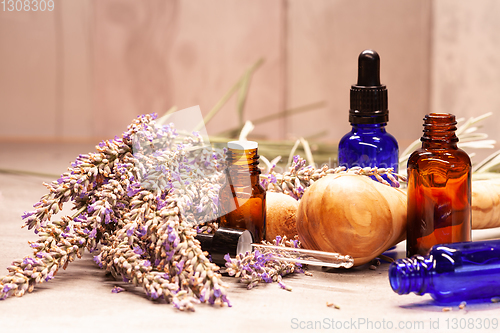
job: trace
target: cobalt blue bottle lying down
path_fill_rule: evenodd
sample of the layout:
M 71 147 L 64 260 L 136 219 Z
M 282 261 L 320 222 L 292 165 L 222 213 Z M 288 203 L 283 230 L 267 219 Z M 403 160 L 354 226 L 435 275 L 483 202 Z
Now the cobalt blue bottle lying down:
M 461 302 L 467 300 L 478 299 L 491 300 L 491 298 L 500 296 L 500 240 L 491 240 L 487 241 L 465 242 L 458 243 L 435 245 L 426 257 L 418 255 L 408 258 L 398 260 L 392 263 L 389 269 L 389 278 L 392 289 L 400 295 L 412 292 L 421 295 L 429 293 L 436 301 L 443 303 Z

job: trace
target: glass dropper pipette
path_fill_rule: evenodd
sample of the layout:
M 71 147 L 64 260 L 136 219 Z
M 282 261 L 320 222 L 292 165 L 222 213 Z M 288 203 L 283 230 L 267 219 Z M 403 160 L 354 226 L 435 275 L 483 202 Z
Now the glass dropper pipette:
M 320 251 L 297 248 L 278 246 L 251 243 L 252 247 L 261 250 L 270 250 L 265 254 L 269 253 L 274 260 L 291 262 L 295 263 L 335 268 L 349 268 L 353 266 L 353 258 L 348 255 L 342 255 L 337 253 Z
M 201 242 L 202 249 L 209 252 L 214 263 L 225 265 L 224 255 L 229 254 L 232 258 L 241 253 L 253 252 L 252 250 L 257 249 L 265 255 L 270 255 L 272 260 L 284 261 L 303 264 L 336 268 L 348 268 L 352 267 L 354 262 L 352 257 L 348 255 L 343 255 L 336 253 L 288 247 L 252 243 L 252 234 L 247 230 L 243 230 L 219 227 L 214 234 L 199 234 L 195 237 Z

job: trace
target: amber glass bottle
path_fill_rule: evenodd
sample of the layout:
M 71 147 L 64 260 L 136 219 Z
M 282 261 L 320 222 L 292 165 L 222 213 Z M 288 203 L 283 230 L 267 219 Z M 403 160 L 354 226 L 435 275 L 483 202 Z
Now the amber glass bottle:
M 408 176 L 407 257 L 417 254 L 424 255 L 436 244 L 471 241 L 471 163 L 468 154 L 457 147 L 458 138 L 455 134 L 456 126 L 455 116 L 450 114 L 431 113 L 424 118 L 424 133 L 421 139 L 423 147 L 413 152 L 408 161 Z
M 257 153 L 258 146 L 257 142 L 249 141 L 233 141 L 228 143 L 226 178 L 227 181 L 220 191 L 219 203 L 220 213 L 219 223 L 221 227 L 249 230 L 252 234 L 254 242 L 261 242 L 265 237 L 266 203 L 266 192 L 262 185 L 260 185 L 259 176 L 261 172 L 258 166 L 259 155 Z

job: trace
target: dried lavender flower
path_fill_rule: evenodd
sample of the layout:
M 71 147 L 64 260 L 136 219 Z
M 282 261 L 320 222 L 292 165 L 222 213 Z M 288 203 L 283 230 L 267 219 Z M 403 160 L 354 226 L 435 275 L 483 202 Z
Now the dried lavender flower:
M 268 174 L 260 176 L 262 185 L 269 191 L 283 193 L 288 195 L 298 200 L 300 200 L 306 189 L 316 181 L 330 174 L 345 173 L 374 177 L 378 181 L 386 185 L 391 186 L 381 175 L 386 175 L 394 187 L 400 187 L 399 181 L 406 182 L 406 178 L 395 173 L 393 168 L 387 168 L 367 167 L 363 168 L 359 167 L 355 167 L 348 169 L 344 167 L 330 168 L 325 164 L 320 168 L 316 168 L 312 165 L 306 166 L 306 160 L 295 154 L 292 163 L 288 170 L 282 174 L 274 172 L 275 165 L 271 166 Z
M 119 293 L 124 291 L 126 290 L 118 286 L 116 286 L 110 291 L 113 293 Z
M 39 239 L 29 244 L 33 250 L 33 256 L 14 261 L 8 268 L 9 273 L 0 279 L 0 299 L 12 296 L 22 296 L 26 291 L 31 292 L 36 284 L 51 280 L 60 268 L 64 268 L 86 249 L 94 253 L 94 260 L 100 267 L 109 271 L 115 276 L 141 287 L 153 299 L 163 299 L 181 310 L 194 310 L 194 304 L 202 302 L 231 306 L 217 266 L 208 261 L 195 237 L 197 224 L 212 220 L 216 213 L 216 198 L 223 179 L 223 153 L 204 146 L 199 133 L 178 136 L 173 124 L 162 126 L 156 124 L 154 115 L 143 115 L 135 119 L 122 136 L 101 142 L 96 148 L 96 152 L 78 156 L 76 160 L 58 180 L 45 184 L 49 192 L 34 205 L 34 210 L 22 214 L 26 226 L 38 233 Z M 62 208 L 66 202 L 72 202 L 75 215 L 62 217 L 56 221 L 52 219 Z M 119 292 L 118 286 L 112 292 Z
M 238 277 L 240 282 L 247 284 L 247 288 L 251 289 L 259 283 L 264 282 L 266 283 L 277 282 L 281 288 L 291 291 L 291 288 L 285 285 L 282 281 L 283 276 L 297 272 L 304 272 L 301 264 L 277 260 L 275 258 L 278 254 L 272 250 L 265 248 L 261 250 L 255 250 L 244 254 L 239 253 L 234 260 L 228 255 L 225 256 L 226 264 L 226 272 L 231 276 Z M 277 236 L 273 243 L 263 241 L 262 243 L 266 245 L 272 245 L 284 247 L 289 247 L 300 248 L 300 242 L 296 239 L 288 241 L 286 237 Z

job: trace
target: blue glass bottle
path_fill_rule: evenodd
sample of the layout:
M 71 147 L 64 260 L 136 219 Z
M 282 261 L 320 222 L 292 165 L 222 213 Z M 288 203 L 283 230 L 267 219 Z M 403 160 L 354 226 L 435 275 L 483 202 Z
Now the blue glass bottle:
M 385 130 L 386 123 L 378 124 L 352 124 L 352 130 L 343 137 L 339 144 L 339 165 L 348 167 L 348 168 L 356 166 L 365 167 L 394 168 L 394 172 L 398 172 L 398 144 L 395 138 Z
M 380 59 L 378 53 L 372 50 L 365 50 L 358 56 L 358 80 L 356 85 L 351 86 L 349 120 L 353 129 L 343 137 L 339 143 L 338 150 L 338 157 L 339 165 L 349 168 L 357 166 L 366 167 L 393 168 L 394 172 L 398 172 L 398 144 L 395 138 L 385 130 L 388 120 L 388 102 L 386 85 L 380 85 Z
M 398 260 L 392 263 L 389 269 L 389 278 L 392 289 L 400 295 L 412 292 L 421 295 L 429 293 L 435 300 L 442 303 L 461 302 L 465 300 L 476 299 L 489 300 L 493 297 L 500 296 L 500 240 L 492 240 L 488 241 L 465 242 L 435 245 L 426 257 L 418 255 L 408 258 Z

